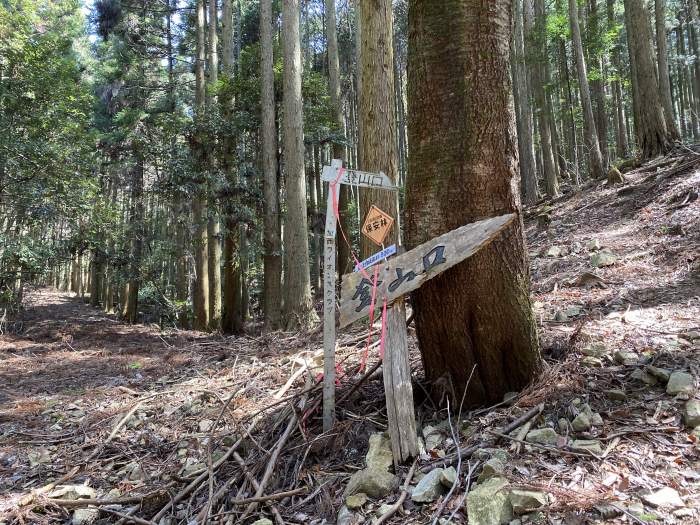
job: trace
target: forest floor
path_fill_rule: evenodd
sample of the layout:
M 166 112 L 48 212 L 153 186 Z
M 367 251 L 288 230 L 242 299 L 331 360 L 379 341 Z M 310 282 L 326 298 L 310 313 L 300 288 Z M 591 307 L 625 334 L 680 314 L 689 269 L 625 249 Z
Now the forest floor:
M 0 335 L 0 523 L 127 523 L 126 514 L 140 523 L 250 523 L 265 516 L 279 523 L 376 523 L 386 513 L 385 523 L 429 523 L 466 522 L 466 503 L 476 506 L 470 522 L 480 524 L 477 512 L 525 523 L 700 523 L 700 444 L 689 425 L 700 425 L 700 409 L 691 402 L 700 373 L 700 169 L 700 155 L 684 152 L 627 173 L 625 185 L 590 184 L 581 191 L 527 211 L 526 223 L 533 278 L 533 297 L 546 367 L 539 381 L 501 406 L 462 413 L 458 423 L 423 399 L 417 409 L 426 448 L 414 468 L 399 467 L 388 495 L 363 502 L 360 495 L 343 506 L 348 478 L 364 467 L 369 436 L 386 428 L 381 373 L 356 374 L 366 336 L 366 326 L 341 333 L 339 356 L 347 373 L 338 390 L 338 424 L 330 435 L 320 434 L 317 376 L 321 362 L 321 333 L 230 337 L 123 324 L 67 294 L 44 288 L 30 290 L 16 333 Z M 422 372 L 412 332 L 412 364 L 418 392 Z M 399 483 L 411 492 L 392 516 L 389 508 L 400 496 Z M 460 467 L 454 484 L 444 467 L 449 464 Z M 369 357 L 370 373 L 378 367 L 374 349 Z M 511 434 L 499 432 L 515 421 Z

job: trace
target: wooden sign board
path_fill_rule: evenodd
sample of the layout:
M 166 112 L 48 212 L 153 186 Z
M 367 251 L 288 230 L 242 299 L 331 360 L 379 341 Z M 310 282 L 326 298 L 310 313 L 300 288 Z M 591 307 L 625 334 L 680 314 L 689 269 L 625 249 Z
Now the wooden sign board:
M 394 185 L 387 175 L 382 172 L 376 173 L 366 172 L 355 170 L 345 169 L 339 179 L 337 176 L 337 168 L 334 166 L 325 166 L 322 172 L 322 179 L 327 182 L 334 182 L 338 178 L 338 184 L 344 184 L 361 187 L 398 191 L 398 187 Z
M 516 218 L 515 214 L 504 215 L 468 224 L 437 237 L 391 260 L 379 271 L 375 303 L 375 309 L 380 309 L 385 297 L 389 303 L 422 286 L 425 282 L 469 257 L 491 241 Z M 340 328 L 369 315 L 373 284 L 359 273 L 344 275 L 342 282 L 340 312 Z
M 374 205 L 372 205 L 368 212 L 362 227 L 362 233 L 376 244 L 382 246 L 384 240 L 388 234 L 395 220 L 389 215 Z

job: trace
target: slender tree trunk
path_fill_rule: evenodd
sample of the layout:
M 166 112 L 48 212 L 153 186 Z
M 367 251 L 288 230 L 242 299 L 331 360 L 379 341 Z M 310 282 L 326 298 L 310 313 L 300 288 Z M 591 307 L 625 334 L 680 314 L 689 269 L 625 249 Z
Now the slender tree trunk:
M 614 116 L 616 123 L 616 150 L 618 158 L 626 158 L 629 154 L 629 148 L 627 138 L 627 130 L 626 121 L 624 113 L 624 103 L 620 78 L 622 77 L 622 72 L 620 56 L 620 45 L 618 40 L 612 48 L 612 58 L 613 76 L 612 87 L 615 110 Z M 607 22 L 609 31 L 615 27 L 614 0 L 607 0 Z
M 243 332 L 243 326 L 240 309 L 241 297 L 239 253 L 239 232 L 238 217 L 242 205 L 240 197 L 238 170 L 235 164 L 235 158 L 237 143 L 236 137 L 231 133 L 225 133 L 221 140 L 221 166 L 230 195 L 224 203 L 224 213 L 223 268 L 222 313 L 221 328 L 223 332 L 237 334 Z M 233 25 L 233 9 L 232 0 L 222 0 L 222 43 L 221 47 L 222 63 L 222 75 L 228 84 L 234 81 L 235 74 L 235 47 Z M 230 90 L 226 89 L 219 96 L 219 104 L 224 122 L 230 122 L 234 114 L 234 100 Z
M 193 150 L 196 169 L 197 185 L 192 204 L 192 212 L 195 233 L 193 239 L 195 258 L 195 278 L 193 298 L 194 314 L 194 320 L 193 327 L 197 330 L 207 330 L 209 326 L 209 281 L 208 258 L 207 205 L 206 182 L 202 181 L 207 165 L 207 156 L 205 152 L 205 137 L 202 129 L 206 103 L 205 94 L 206 90 L 204 70 L 206 61 L 205 48 L 205 11 L 204 0 L 197 0 L 196 7 L 196 39 L 195 84 L 195 122 L 197 127 L 193 139 Z
M 221 229 L 215 192 L 218 169 L 217 155 L 212 153 L 209 157 L 210 178 L 209 203 L 209 210 L 207 221 L 208 268 L 209 278 L 209 329 L 215 331 L 221 329 L 222 303 L 222 279 L 221 262 L 222 258 L 221 237 Z M 218 103 L 215 91 L 218 81 L 218 11 L 217 0 L 208 0 L 209 15 L 208 36 L 208 59 L 209 85 L 207 103 L 209 116 L 215 116 L 218 112 Z M 216 150 L 217 133 L 208 134 L 210 143 L 206 146 L 212 152 Z
M 511 0 L 447 0 L 409 0 L 409 164 L 407 230 L 409 248 L 464 224 L 506 213 L 521 213 L 517 189 L 517 147 L 513 109 L 510 103 L 509 46 L 511 27 Z M 528 262 L 520 216 L 506 231 L 472 257 L 426 283 L 413 296 L 417 332 L 426 375 L 436 393 L 445 392 L 460 400 L 466 388 L 466 403 L 473 406 L 501 401 L 506 392 L 522 389 L 539 373 L 540 359 L 536 327 L 530 303 Z M 479 82 L 470 81 L 478 75 Z
M 519 116 L 517 120 L 518 130 L 520 166 L 523 201 L 525 205 L 533 205 L 538 199 L 537 175 L 534 154 L 532 108 L 530 101 L 530 94 L 527 79 L 528 74 L 525 59 L 522 0 L 513 0 L 513 9 L 515 21 L 514 26 L 514 47 L 515 51 L 512 62 L 512 73 L 514 81 L 514 94 L 517 104 Z
M 547 196 L 551 198 L 559 196 L 559 183 L 557 178 L 552 143 L 551 130 L 549 125 L 547 99 L 545 88 L 545 67 L 543 61 L 547 60 L 545 40 L 546 15 L 544 9 L 544 0 L 528 0 L 529 3 L 534 1 L 534 24 L 527 23 L 525 28 L 526 34 L 526 41 L 530 43 L 528 53 L 531 63 L 532 82 L 534 91 L 542 160 L 542 168 Z
M 325 0 L 326 26 L 327 51 L 328 61 L 329 86 L 334 122 L 339 132 L 343 132 L 343 114 L 340 83 L 340 73 L 337 38 L 336 15 L 336 5 L 335 0 Z M 343 184 L 340 188 L 339 203 L 339 210 L 341 225 L 344 231 L 350 232 L 349 188 Z M 341 239 L 338 243 L 338 252 L 337 265 L 340 277 L 350 269 L 350 248 Z M 338 141 L 333 141 L 333 157 L 346 162 L 345 145 Z
M 677 75 L 678 114 L 681 132 L 684 139 L 688 137 L 691 134 L 688 128 L 686 113 L 687 103 L 685 95 L 685 67 L 679 60 L 676 65 Z M 682 57 L 682 31 L 679 25 L 674 31 L 676 36 L 677 54 Z
M 635 128 L 639 146 L 643 158 L 650 158 L 669 151 L 673 143 L 673 138 L 667 127 L 659 94 L 659 89 L 651 44 L 651 26 L 648 12 L 645 8 L 643 0 L 624 0 L 630 58 L 633 68 L 632 82 L 637 100 L 638 109 L 635 113 Z
M 576 0 L 569 0 L 569 10 L 570 24 L 572 36 L 572 44 L 575 56 L 579 82 L 579 88 L 583 114 L 585 140 L 589 156 L 589 167 L 591 178 L 596 179 L 602 179 L 605 175 L 604 166 L 602 156 L 600 149 L 591 100 L 586 67 L 583 51 Z
M 284 0 L 283 5 L 283 97 L 284 113 L 283 126 L 287 213 L 284 230 L 285 260 L 285 285 L 284 320 L 287 329 L 307 329 L 319 320 L 313 308 L 310 286 L 308 236 L 304 166 L 303 126 L 301 82 L 301 62 L 299 32 L 299 0 Z
M 558 43 L 559 59 L 559 67 L 561 75 L 562 87 L 564 94 L 564 102 L 565 106 L 562 108 L 564 133 L 566 141 L 568 159 L 572 177 L 572 181 L 576 187 L 580 187 L 580 181 L 575 122 L 574 115 L 574 106 L 571 83 L 571 77 L 569 69 L 569 62 L 566 50 L 566 44 L 563 38 L 560 38 Z M 562 9 L 559 0 L 557 4 L 558 10 Z
M 132 170 L 131 190 L 131 209 L 130 216 L 131 246 L 128 291 L 125 303 L 124 320 L 130 323 L 136 323 L 138 319 L 138 295 L 140 287 L 140 279 L 143 239 L 144 235 L 144 212 L 143 191 L 144 161 L 141 152 L 136 152 L 136 164 Z
M 360 93 L 359 114 L 362 130 L 360 141 L 360 169 L 373 172 L 383 171 L 395 184 L 398 180 L 398 151 L 396 109 L 393 60 L 393 21 L 391 0 L 360 0 L 361 49 L 360 72 L 362 89 Z M 410 377 L 410 368 L 406 324 L 406 312 L 403 297 L 388 307 L 386 314 L 387 342 L 384 358 L 385 376 L 385 389 L 400 387 L 405 393 L 411 383 L 399 385 L 392 380 L 393 375 Z M 383 243 L 401 245 L 401 231 L 397 194 L 383 190 L 368 190 L 361 192 L 361 216 L 365 217 L 371 205 L 375 205 L 397 220 Z M 407 426 L 400 430 L 396 428 L 398 418 L 394 417 L 389 420 L 394 457 L 401 459 L 417 454 L 415 439 L 400 440 L 399 433 L 412 437 L 416 436 L 415 418 L 401 419 L 401 424 Z M 363 259 L 376 251 L 378 247 L 362 234 L 361 249 Z M 397 410 L 392 397 L 387 396 L 388 410 Z
M 277 155 L 277 129 L 275 119 L 275 107 L 272 30 L 272 0 L 260 0 L 261 50 L 261 87 L 263 180 L 264 196 L 264 289 L 263 293 L 264 311 L 264 327 L 266 331 L 277 330 L 281 324 L 281 314 L 282 294 L 281 287 L 282 265 L 282 247 L 280 229 L 280 218 Z
M 666 8 L 666 0 L 655 0 L 655 17 L 656 35 L 659 94 L 664 111 L 667 128 L 675 141 L 679 138 L 679 132 L 676 126 L 673 114 L 673 105 L 671 95 L 671 90 L 668 61 L 667 36 L 665 20 Z
M 307 171 L 308 214 L 311 219 L 311 248 L 310 252 L 311 262 L 311 268 L 310 272 L 311 278 L 311 287 L 317 294 L 321 290 L 320 269 L 316 262 L 321 250 L 322 243 L 319 240 L 316 230 L 320 216 L 315 183 L 317 166 L 315 161 L 314 144 L 307 144 L 306 149 L 309 169 Z
M 690 21 L 686 24 L 688 31 L 688 38 L 694 59 L 692 62 L 692 72 L 690 75 L 694 103 L 692 107 L 693 114 L 696 118 L 696 121 L 700 119 L 700 51 L 698 46 L 697 31 L 696 26 L 698 23 L 698 18 L 695 4 L 688 2 L 686 10 Z M 698 133 L 700 133 L 700 127 L 698 127 Z
M 590 83 L 591 94 L 594 104 L 594 113 L 599 146 L 601 153 L 603 169 L 606 170 L 609 163 L 608 140 L 607 141 L 608 120 L 605 101 L 605 83 L 604 58 L 601 43 L 603 39 L 601 32 L 602 25 L 598 8 L 598 0 L 589 0 L 589 16 L 588 31 L 591 50 L 589 52 L 590 60 L 593 65 L 593 78 Z

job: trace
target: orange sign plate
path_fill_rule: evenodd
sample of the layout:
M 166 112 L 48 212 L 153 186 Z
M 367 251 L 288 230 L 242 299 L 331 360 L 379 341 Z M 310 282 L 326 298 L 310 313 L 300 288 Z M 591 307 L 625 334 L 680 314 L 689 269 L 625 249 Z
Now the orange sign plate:
M 362 227 L 362 233 L 376 244 L 381 246 L 392 227 L 394 220 L 392 217 L 377 207 L 372 205 L 368 212 Z

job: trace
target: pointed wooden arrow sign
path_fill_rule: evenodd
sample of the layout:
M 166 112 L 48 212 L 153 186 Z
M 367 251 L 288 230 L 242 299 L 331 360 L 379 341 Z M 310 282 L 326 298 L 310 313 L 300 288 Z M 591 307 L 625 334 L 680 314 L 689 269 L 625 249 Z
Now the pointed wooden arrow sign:
M 469 257 L 491 241 L 514 220 L 515 214 L 504 215 L 468 224 L 437 237 L 405 253 L 389 260 L 379 272 L 376 292 L 375 309 L 380 309 L 385 297 L 389 303 L 421 286 L 427 281 Z M 359 273 L 344 275 L 342 282 L 340 312 L 340 326 L 343 327 L 370 314 L 372 282 Z
M 381 172 L 375 173 L 349 169 L 345 169 L 337 182 L 343 184 L 362 187 L 394 191 L 398 191 L 398 187 L 394 185 L 389 177 L 385 173 Z M 334 164 L 333 166 L 325 166 L 322 173 L 322 179 L 327 182 L 334 182 L 337 177 L 337 168 Z

